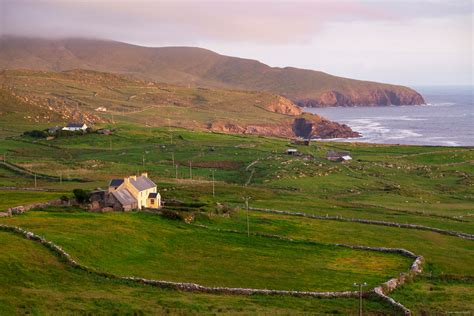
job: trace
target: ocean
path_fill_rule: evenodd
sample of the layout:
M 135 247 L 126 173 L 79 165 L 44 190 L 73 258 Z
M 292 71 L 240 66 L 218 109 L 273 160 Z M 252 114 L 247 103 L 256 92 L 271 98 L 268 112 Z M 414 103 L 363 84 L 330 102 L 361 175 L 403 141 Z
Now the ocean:
M 303 108 L 306 112 L 316 113 L 326 118 L 337 122 L 346 124 L 362 134 L 362 138 L 344 139 L 332 139 L 336 141 L 355 141 L 386 144 L 401 144 L 443 146 L 474 146 L 474 114 L 473 87 L 469 86 L 457 87 L 415 87 L 415 89 L 423 95 L 427 104 L 418 106 L 357 107 Z

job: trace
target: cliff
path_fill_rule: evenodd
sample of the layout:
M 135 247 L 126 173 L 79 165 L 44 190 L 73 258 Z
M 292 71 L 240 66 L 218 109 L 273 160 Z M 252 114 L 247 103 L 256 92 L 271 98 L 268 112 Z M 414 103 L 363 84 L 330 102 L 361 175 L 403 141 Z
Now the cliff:
M 25 69 L 55 71 L 61 71 L 75 69 L 86 69 L 114 73 L 128 74 L 158 82 L 197 87 L 220 88 L 259 91 L 265 91 L 283 96 L 302 106 L 355 106 L 368 105 L 372 106 L 397 105 L 412 105 L 425 103 L 422 96 L 412 89 L 401 86 L 336 77 L 323 72 L 289 67 L 281 68 L 268 66 L 258 61 L 221 55 L 206 49 L 191 47 L 142 47 L 125 43 L 102 40 L 78 39 L 48 40 L 42 39 L 4 36 L 0 38 L 0 69 Z
M 319 95 L 308 98 L 298 100 L 297 104 L 303 107 L 319 107 L 342 106 L 346 107 L 353 106 L 378 106 L 401 105 L 413 105 L 424 104 L 425 102 L 422 96 L 417 92 L 407 88 L 401 88 L 393 90 L 381 88 L 373 88 L 375 89 L 365 90 L 363 89 L 345 94 L 346 93 L 331 90 L 323 92 Z

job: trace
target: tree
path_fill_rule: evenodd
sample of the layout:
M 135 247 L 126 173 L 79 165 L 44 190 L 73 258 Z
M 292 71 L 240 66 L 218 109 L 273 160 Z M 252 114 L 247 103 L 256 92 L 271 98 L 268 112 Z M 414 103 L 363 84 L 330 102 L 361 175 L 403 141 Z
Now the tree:
M 83 204 L 89 201 L 89 193 L 86 191 L 82 189 L 75 189 L 74 188 L 73 193 L 77 202 L 81 204 Z

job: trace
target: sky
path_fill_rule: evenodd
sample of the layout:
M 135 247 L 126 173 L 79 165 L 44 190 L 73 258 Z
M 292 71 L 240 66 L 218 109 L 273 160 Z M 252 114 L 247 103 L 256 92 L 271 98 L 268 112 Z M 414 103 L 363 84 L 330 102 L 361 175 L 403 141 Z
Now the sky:
M 171 1 L 149 0 L 0 0 L 0 34 L 54 38 L 77 37 L 109 39 L 147 46 L 196 46 L 210 49 L 222 54 L 258 60 L 271 66 L 280 67 L 289 66 L 323 71 L 339 76 L 414 86 L 435 85 L 474 85 L 473 76 L 474 49 L 473 38 L 473 0 L 351 0 L 287 1 L 253 0 L 214 1 L 176 0 Z

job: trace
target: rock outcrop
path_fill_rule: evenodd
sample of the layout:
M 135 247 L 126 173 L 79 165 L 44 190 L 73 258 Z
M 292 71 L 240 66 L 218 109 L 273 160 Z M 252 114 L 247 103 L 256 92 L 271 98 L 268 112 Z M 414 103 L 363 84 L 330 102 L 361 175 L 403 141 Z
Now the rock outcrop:
M 304 139 L 313 138 L 327 139 L 332 138 L 350 138 L 362 136 L 358 132 L 354 132 L 349 126 L 327 120 L 317 115 L 309 115 L 288 120 L 282 124 L 277 125 L 265 124 L 258 125 L 254 124 L 250 125 L 242 126 L 235 123 L 220 121 L 214 122 L 208 125 L 208 129 L 216 132 L 238 134 L 248 134 L 265 136 L 282 137 L 292 138 L 297 137 L 306 138 Z
M 269 111 L 282 114 L 291 115 L 297 116 L 302 114 L 302 110 L 290 100 L 286 98 L 279 96 L 278 95 L 274 101 L 265 105 L 264 108 Z

